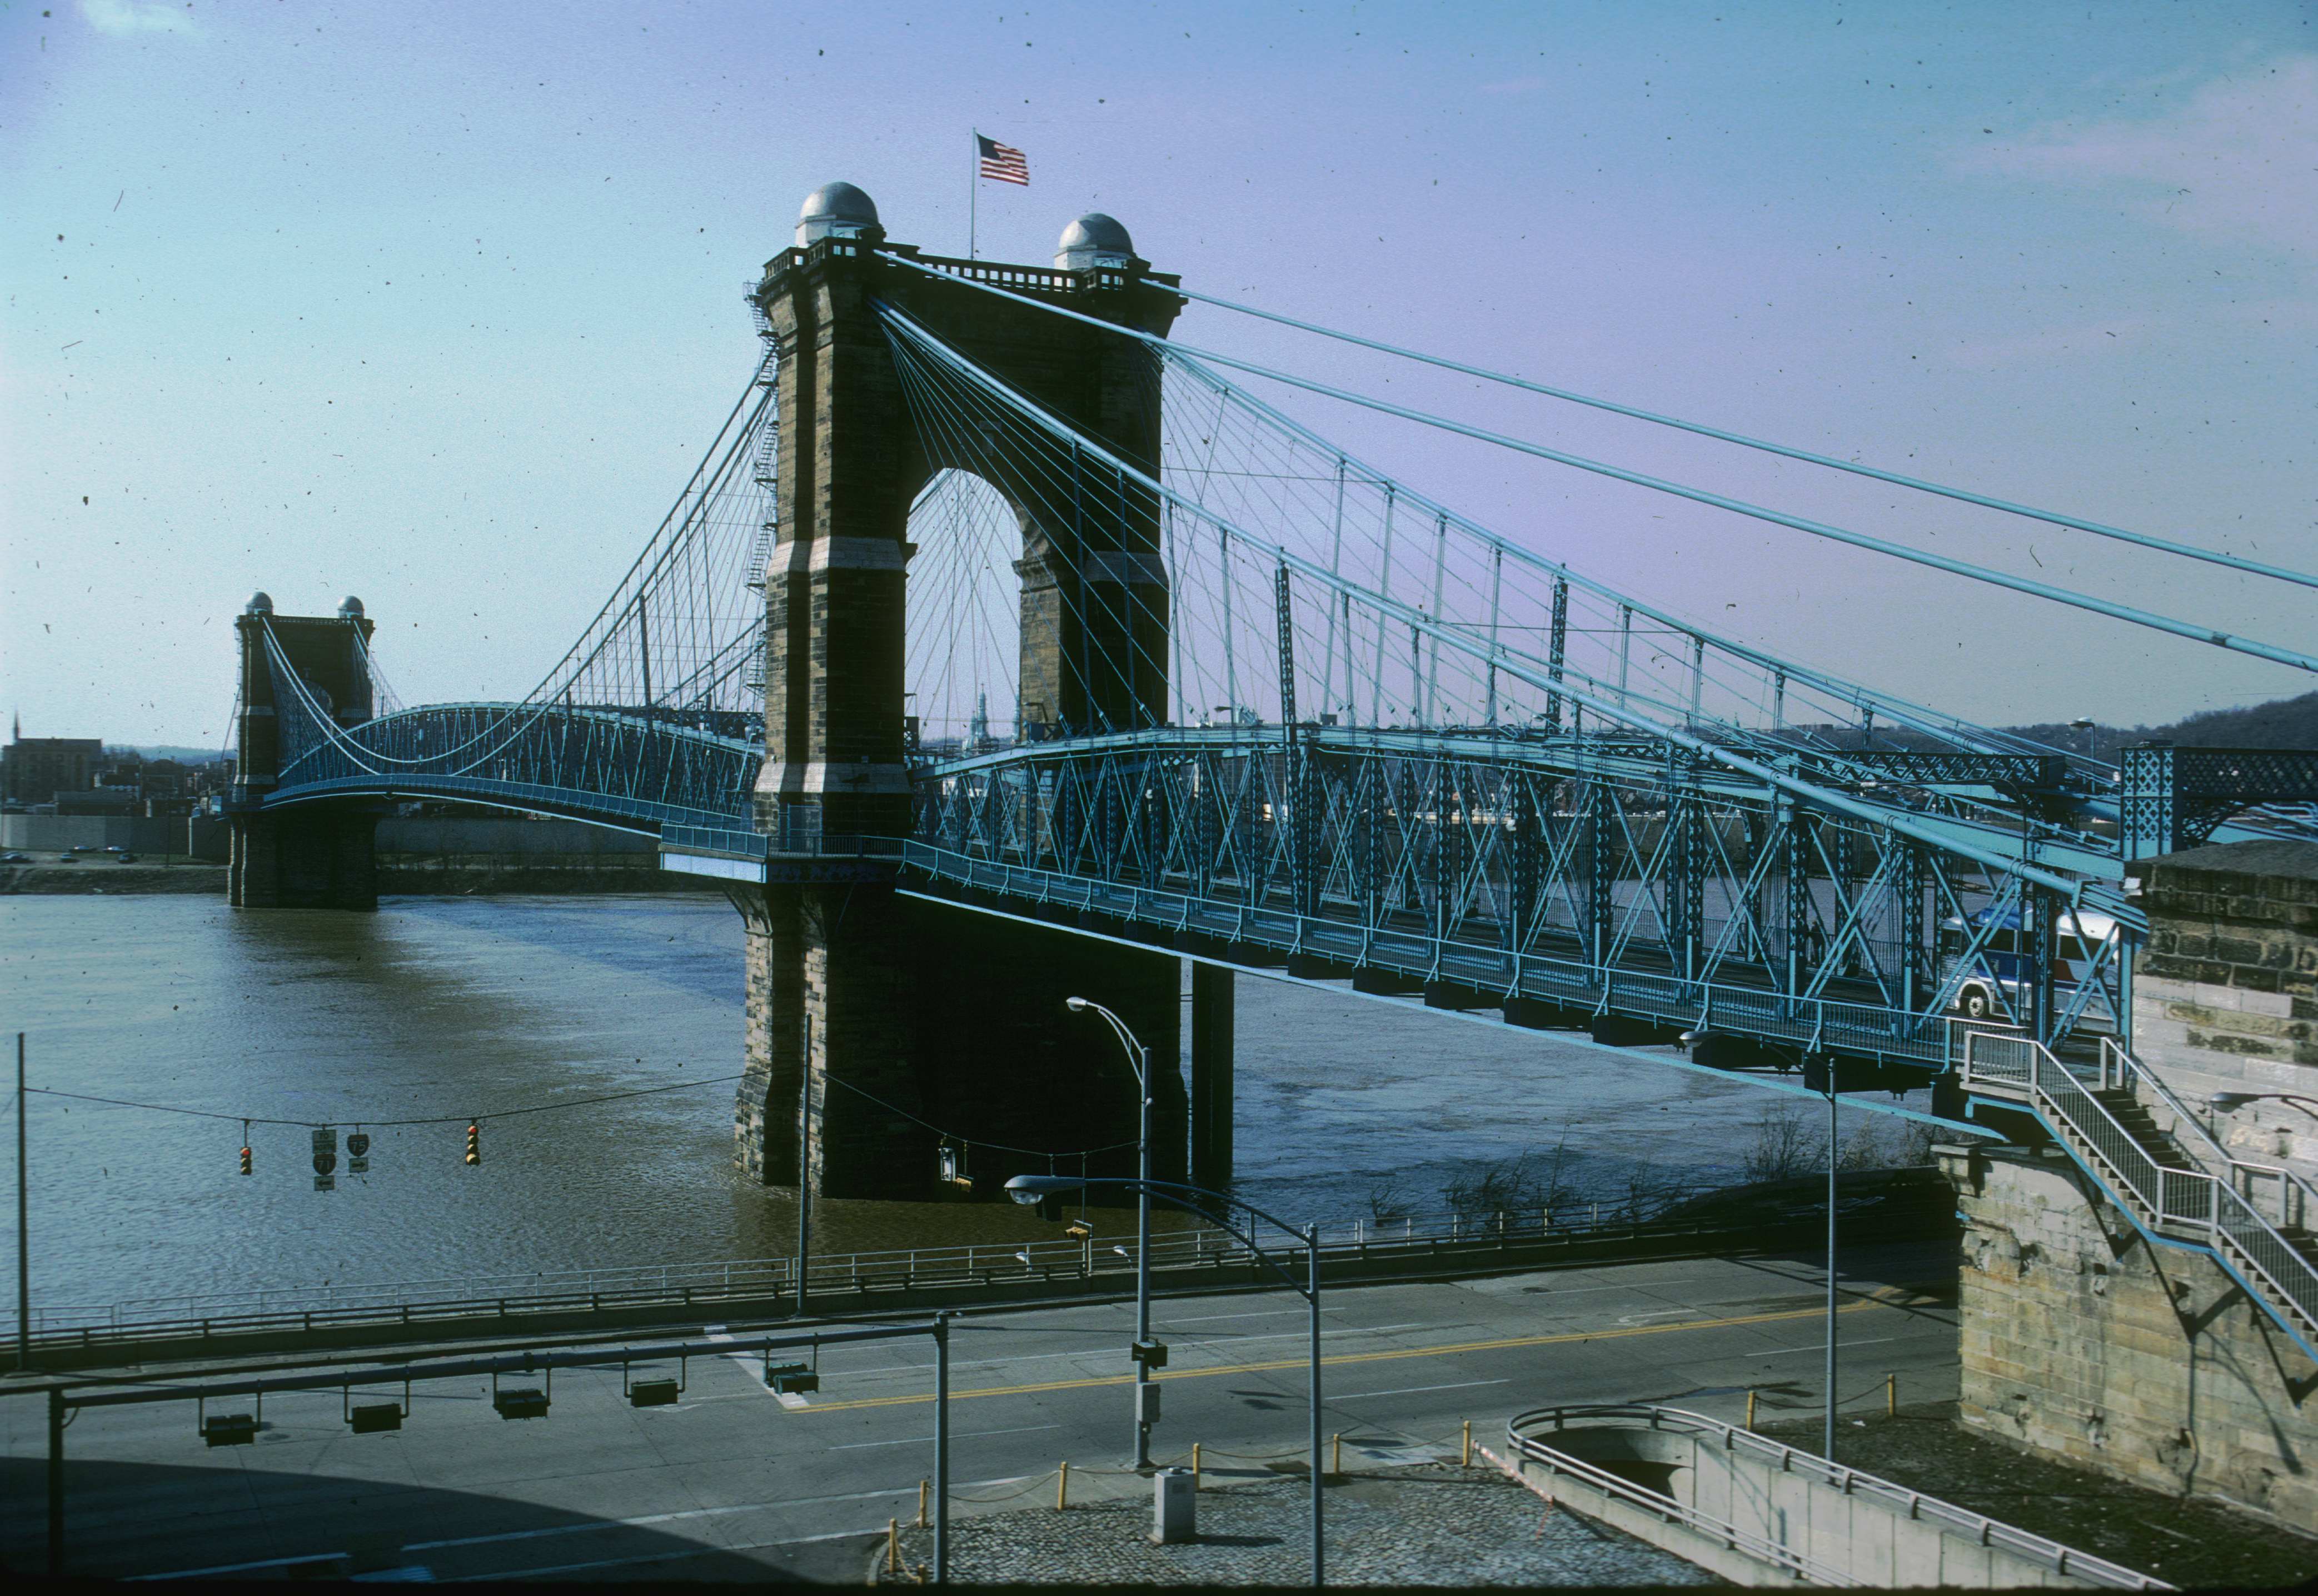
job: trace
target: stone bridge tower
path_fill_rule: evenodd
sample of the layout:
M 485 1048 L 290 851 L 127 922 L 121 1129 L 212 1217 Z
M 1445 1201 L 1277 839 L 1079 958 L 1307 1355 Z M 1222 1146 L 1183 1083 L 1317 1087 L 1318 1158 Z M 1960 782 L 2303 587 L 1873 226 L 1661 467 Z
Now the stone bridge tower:
M 237 728 L 237 764 L 230 808 L 229 903 L 236 908 L 333 908 L 374 910 L 377 903 L 374 838 L 379 804 L 371 799 L 302 803 L 273 811 L 261 808 L 281 771 L 283 701 L 292 686 L 277 679 L 275 650 L 296 675 L 306 694 L 338 726 L 349 728 L 372 719 L 374 712 L 367 647 L 373 627 L 358 598 L 348 596 L 334 617 L 276 616 L 270 596 L 259 591 L 236 622 L 240 667 L 240 714 Z
M 937 471 L 972 464 L 1014 507 L 1021 527 L 1021 717 L 1028 738 L 1159 724 L 1167 685 L 1149 661 L 1165 659 L 1168 612 L 1155 504 L 1131 496 L 1094 460 L 1059 467 L 1075 480 L 1054 487 L 1058 457 L 950 459 L 920 434 L 876 304 L 891 303 L 988 372 L 1155 475 L 1160 457 L 1160 397 L 1154 356 L 1138 343 L 894 264 L 918 250 L 888 242 L 867 194 L 840 182 L 807 199 L 793 247 L 771 260 L 753 297 L 777 346 L 779 437 L 774 549 L 767 572 L 767 753 L 755 799 L 758 829 L 773 838 L 768 883 L 732 889 L 748 925 L 748 1069 L 736 1114 L 737 1160 L 757 1179 L 848 1197 L 921 1197 L 937 1194 L 937 1127 L 986 1143 L 966 1148 L 966 1174 L 986 1196 L 1009 1175 L 1047 1166 L 986 1144 L 1054 1152 L 1111 1145 L 1088 1172 L 1133 1172 L 1133 1077 L 1101 1025 L 1065 1013 L 1064 998 L 1080 993 L 1122 1014 L 1153 1053 L 1161 1170 L 1181 1173 L 1185 1107 L 1178 1066 L 1180 973 L 1176 958 L 909 899 L 864 868 L 811 859 L 816 837 L 905 835 L 911 821 L 903 683 L 911 503 Z M 1164 334 L 1183 304 L 1108 217 L 1074 222 L 1053 270 L 955 261 L 945 266 L 1126 327 Z M 1075 505 L 1067 521 L 1042 505 Z

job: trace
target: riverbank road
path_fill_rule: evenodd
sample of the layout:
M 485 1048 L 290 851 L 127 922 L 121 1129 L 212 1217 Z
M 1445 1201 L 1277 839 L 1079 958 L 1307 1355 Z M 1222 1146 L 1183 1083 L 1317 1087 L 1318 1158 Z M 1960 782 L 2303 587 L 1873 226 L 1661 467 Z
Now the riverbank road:
M 67 1572 L 91 1576 L 307 1573 L 445 1580 L 499 1577 L 858 1578 L 889 1520 L 912 1520 L 933 1459 L 932 1347 L 914 1339 L 829 1349 L 813 1394 L 769 1393 L 751 1356 L 693 1359 L 675 1405 L 631 1408 L 618 1366 L 558 1371 L 547 1417 L 501 1421 L 485 1379 L 419 1385 L 399 1432 L 351 1434 L 337 1391 L 270 1396 L 254 1445 L 205 1448 L 192 1402 L 80 1411 L 67 1431 Z M 1677 1261 L 1330 1290 L 1324 1295 L 1325 1432 L 1342 1437 L 1345 1473 L 1454 1454 L 1466 1420 L 1477 1443 L 1496 1446 L 1511 1412 L 1554 1402 L 1648 1400 L 1738 1418 L 1755 1390 L 1763 1421 L 1814 1410 L 1820 1400 L 1824 1278 L 1808 1259 Z M 1130 1303 L 979 1312 L 957 1320 L 951 1346 L 951 1476 L 957 1513 L 1054 1503 L 1058 1463 L 1069 1460 L 1074 1500 L 1150 1489 L 1122 1469 L 1130 1447 Z M 1187 1462 L 1194 1441 L 1215 1484 L 1300 1460 L 1306 1445 L 1307 1307 L 1282 1291 L 1169 1298 L 1155 1305 L 1157 1332 L 1171 1349 L 1154 1452 L 1161 1462 Z M 1957 1381 L 1952 1252 L 1896 1246 L 1847 1255 L 1842 1282 L 1838 1391 L 1864 1412 L 1885 1402 L 1887 1375 L 1908 1403 L 1952 1398 Z M 17 1572 L 44 1567 L 46 1402 L 20 1394 L 0 1400 L 0 1556 Z M 357 1394 L 369 1402 L 400 1397 L 398 1385 Z

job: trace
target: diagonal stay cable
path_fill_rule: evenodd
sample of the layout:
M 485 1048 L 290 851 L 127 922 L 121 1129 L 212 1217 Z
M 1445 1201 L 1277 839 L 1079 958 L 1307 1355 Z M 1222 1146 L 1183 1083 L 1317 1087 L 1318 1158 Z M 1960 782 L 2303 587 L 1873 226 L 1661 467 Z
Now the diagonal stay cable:
M 1896 542 L 1538 444 L 1207 350 L 1199 349 L 944 273 L 897 256 L 888 256 L 898 265 L 1064 317 L 1090 323 L 1117 335 L 1348 403 L 1592 473 L 1965 578 L 2303 670 L 2318 673 L 2317 657 L 1900 544 Z
M 1461 654 L 1496 664 L 1499 669 L 1542 691 L 1557 691 L 1590 707 L 1612 722 L 1622 723 L 1796 795 L 1820 808 L 1844 813 L 2062 894 L 2074 902 L 2085 883 L 2035 864 L 1942 832 L 1899 811 L 1872 804 L 1810 781 L 1740 751 L 1638 714 L 1564 678 L 1550 678 L 1541 663 L 1505 644 L 1474 639 L 1399 601 L 1363 588 L 1275 542 L 1249 532 L 1172 490 L 1096 440 L 1082 434 L 980 368 L 889 303 L 879 303 L 880 314 L 932 356 L 1051 435 L 1069 441 L 1159 496 L 1280 564 L 1388 617 L 1414 633 L 1433 637 Z
M 1186 298 L 1336 340 L 1538 394 L 2004 513 L 2306 587 L 2318 587 L 2318 576 L 2013 502 L 1640 408 L 1400 346 L 1177 286 L 1169 290 Z

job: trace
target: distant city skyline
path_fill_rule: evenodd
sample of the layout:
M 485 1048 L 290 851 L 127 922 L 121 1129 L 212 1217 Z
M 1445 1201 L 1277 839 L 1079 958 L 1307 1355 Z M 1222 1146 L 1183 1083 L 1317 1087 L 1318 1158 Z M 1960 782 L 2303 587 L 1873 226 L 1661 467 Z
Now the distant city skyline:
M 758 354 L 739 289 L 788 238 L 804 193 L 835 177 L 866 188 L 894 240 L 964 254 L 975 130 L 1026 153 L 1031 184 L 984 185 L 977 211 L 983 255 L 1038 263 L 1083 211 L 1117 215 L 1154 265 L 1207 291 L 1652 408 L 2291 567 L 2318 569 L 2312 406 L 2318 328 L 2318 31 L 2301 5 L 1869 8 L 1840 4 L 1005 7 L 274 5 L 63 0 L 0 13 L 0 91 L 16 112 L 0 162 L 9 300 L 0 456 L 0 693 L 39 734 L 198 746 L 222 743 L 235 686 L 231 617 L 261 587 L 288 614 L 328 614 L 352 592 L 379 623 L 377 655 L 409 700 L 520 697 L 580 632 L 661 516 Z M 2152 724 L 2318 687 L 2313 679 L 1294 395 L 1298 417 L 1502 532 L 1725 632 L 1983 722 Z M 2306 595 L 1413 368 L 1194 305 L 1180 335 L 1546 443 L 2272 641 L 2309 648 Z

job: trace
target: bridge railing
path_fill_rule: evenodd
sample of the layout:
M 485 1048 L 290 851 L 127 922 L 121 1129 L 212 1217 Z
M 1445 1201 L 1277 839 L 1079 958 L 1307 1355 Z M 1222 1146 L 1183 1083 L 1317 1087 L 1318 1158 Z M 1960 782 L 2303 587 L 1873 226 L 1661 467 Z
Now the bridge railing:
M 1568 1009 L 1609 1013 L 1685 1028 L 1732 1027 L 1813 1051 L 1841 1051 L 1944 1068 L 1949 1060 L 1946 1027 L 1942 1018 L 1872 1004 L 1795 995 L 1721 981 L 1703 981 L 1533 952 L 1519 953 L 1399 926 L 1376 927 L 1272 906 L 1235 904 L 1172 891 L 1044 870 L 912 838 L 903 855 L 905 865 L 935 879 L 1019 900 L 1107 915 L 1165 929 L 1388 971 L 1416 979 L 1447 981 L 1504 998 L 1530 999 Z
M 139 1342 L 498 1318 L 515 1320 L 553 1313 L 775 1299 L 795 1295 L 795 1258 L 772 1258 L 138 1298 L 104 1305 L 36 1304 L 31 1315 L 33 1344 L 91 1348 Z M 1435 1256 L 1449 1260 L 1512 1246 L 1715 1234 L 1761 1228 L 1713 1215 L 1667 1215 L 1666 1209 L 1719 1188 L 1685 1187 L 1603 1198 L 1568 1197 L 1540 1208 L 1344 1221 L 1321 1229 L 1324 1264 Z M 1131 1279 L 1137 1267 L 1130 1233 L 813 1255 L 807 1284 L 815 1294 L 965 1286 L 1027 1286 L 1103 1276 Z M 1154 1269 L 1177 1271 L 1253 1267 L 1249 1251 L 1224 1232 L 1199 1228 L 1155 1233 L 1151 1254 Z M 0 1345 L 16 1334 L 12 1314 L 0 1322 Z

